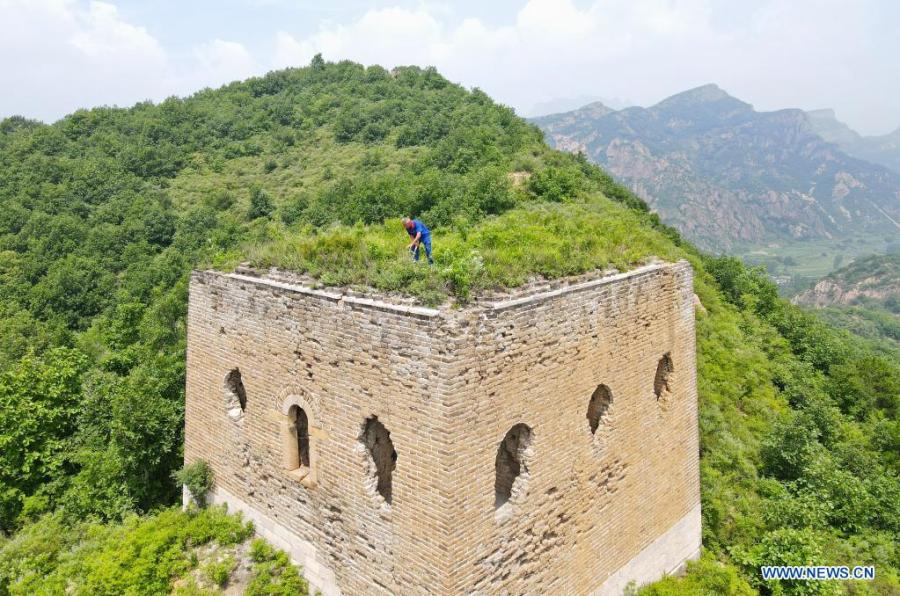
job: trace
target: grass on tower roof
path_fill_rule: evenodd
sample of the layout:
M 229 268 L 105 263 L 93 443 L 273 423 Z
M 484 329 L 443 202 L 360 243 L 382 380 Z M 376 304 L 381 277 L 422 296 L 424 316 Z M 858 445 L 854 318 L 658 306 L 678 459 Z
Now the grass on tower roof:
M 280 229 L 267 241 L 249 246 L 243 256 L 255 267 L 263 269 L 274 267 L 310 275 L 326 286 L 366 286 L 389 292 L 398 292 L 415 297 L 427 304 L 436 304 L 450 297 L 461 303 L 486 290 L 514 288 L 537 279 L 551 279 L 611 268 L 625 271 L 646 262 L 653 256 L 672 261 L 688 256 L 668 238 L 648 225 L 640 214 L 598 194 L 582 201 L 569 203 L 531 203 L 480 221 L 473 225 L 446 226 L 432 233 L 434 266 L 428 267 L 423 254 L 419 263 L 413 262 L 407 250 L 409 239 L 398 218 L 376 225 L 336 225 L 320 231 L 308 226 L 298 230 Z

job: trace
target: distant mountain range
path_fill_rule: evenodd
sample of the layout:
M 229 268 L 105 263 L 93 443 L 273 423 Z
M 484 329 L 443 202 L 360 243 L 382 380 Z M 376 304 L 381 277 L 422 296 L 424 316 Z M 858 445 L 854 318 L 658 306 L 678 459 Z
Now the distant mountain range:
M 834 143 L 850 155 L 870 162 L 882 165 L 900 174 L 900 128 L 889 134 L 877 136 L 863 136 L 858 133 L 836 118 L 834 111 L 830 109 L 823 109 L 806 112 L 814 131 L 827 141 Z
M 533 122 L 543 129 L 549 143 L 559 149 L 583 152 L 641 195 L 665 219 L 707 250 L 728 250 L 737 245 L 811 241 L 858 237 L 878 237 L 888 243 L 900 233 L 900 173 L 892 170 L 892 137 L 862 137 L 822 111 L 807 113 L 797 108 L 758 113 L 751 105 L 733 97 L 715 85 L 706 85 L 671 97 L 649 108 L 632 107 L 616 111 L 597 101 L 573 111 L 534 118 Z M 878 154 L 879 164 L 858 157 Z

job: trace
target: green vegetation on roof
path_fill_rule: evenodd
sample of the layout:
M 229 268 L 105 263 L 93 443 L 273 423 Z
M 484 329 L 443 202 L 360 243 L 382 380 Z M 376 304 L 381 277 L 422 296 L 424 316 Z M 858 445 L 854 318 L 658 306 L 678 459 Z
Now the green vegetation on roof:
M 373 226 L 336 226 L 320 232 L 307 227 L 299 232 L 280 231 L 278 237 L 247 251 L 251 263 L 260 267 L 277 267 L 309 274 L 327 285 L 360 285 L 417 296 L 427 303 L 438 303 L 448 294 L 464 302 L 474 292 L 519 286 L 534 278 L 555 278 L 614 267 L 624 271 L 654 255 L 674 259 L 683 255 L 667 239 L 646 226 L 641 216 L 598 195 L 591 201 L 567 204 L 531 204 L 476 223 L 440 229 L 433 233 L 435 264 L 432 268 L 423 262 L 413 263 L 406 249 L 408 238 L 397 219 Z

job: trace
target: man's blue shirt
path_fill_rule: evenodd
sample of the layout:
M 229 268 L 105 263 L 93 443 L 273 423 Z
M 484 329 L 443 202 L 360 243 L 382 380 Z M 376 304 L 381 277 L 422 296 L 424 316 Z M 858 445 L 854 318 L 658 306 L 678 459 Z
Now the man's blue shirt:
M 414 227 L 412 229 L 408 229 L 408 233 L 413 239 L 419 233 L 421 233 L 421 241 L 430 240 L 430 231 L 423 223 L 418 220 L 413 220 Z

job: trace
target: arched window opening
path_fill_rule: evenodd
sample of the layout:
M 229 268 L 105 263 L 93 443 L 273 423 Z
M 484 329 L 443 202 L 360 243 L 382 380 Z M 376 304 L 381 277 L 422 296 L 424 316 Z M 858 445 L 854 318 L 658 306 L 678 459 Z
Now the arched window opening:
M 367 451 L 369 459 L 369 480 L 374 482 L 377 492 L 388 505 L 392 502 L 392 474 L 396 466 L 397 454 L 390 437 L 390 433 L 378 419 L 374 416 L 366 420 L 361 439 Z
M 670 375 L 674 370 L 673 364 L 670 354 L 666 352 L 659 361 L 654 380 L 654 392 L 658 400 L 666 392 L 670 392 Z
M 283 405 L 281 410 L 283 417 L 281 427 L 283 462 L 284 468 L 292 478 L 299 481 L 304 487 L 311 488 L 316 487 L 317 481 L 316 469 L 317 463 L 315 440 L 321 436 L 321 429 L 316 426 L 316 417 L 310 418 L 308 412 L 295 396 L 291 396 Z
M 310 468 L 310 447 L 309 424 L 307 415 L 305 411 L 297 405 L 293 405 L 289 410 L 289 417 L 291 421 L 291 431 L 294 437 L 296 445 L 296 457 L 297 469 Z
M 239 369 L 235 368 L 226 375 L 224 386 L 226 405 L 229 417 L 235 420 L 240 419 L 246 408 L 247 400 L 246 392 L 244 387 Z
M 495 462 L 495 508 L 499 509 L 504 505 L 509 502 L 515 492 L 522 486 L 522 482 L 527 478 L 527 464 L 525 453 L 531 442 L 531 430 L 527 425 L 519 423 L 515 425 L 508 431 L 499 445 Z
M 590 399 L 587 412 L 587 418 L 592 435 L 595 434 L 602 420 L 606 414 L 612 402 L 612 396 L 609 388 L 605 385 L 601 384 L 594 391 Z

